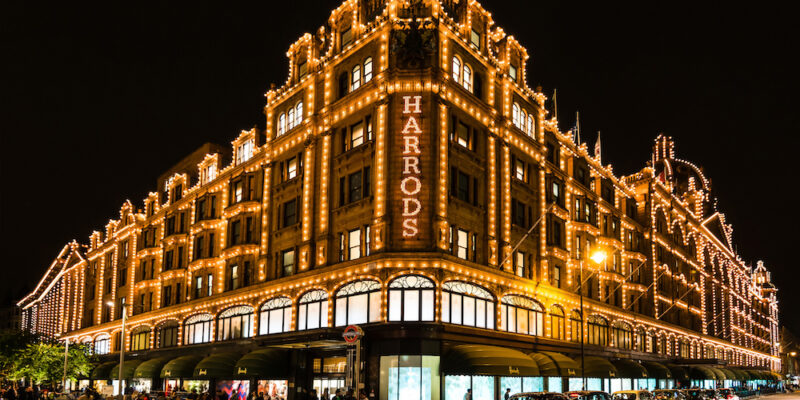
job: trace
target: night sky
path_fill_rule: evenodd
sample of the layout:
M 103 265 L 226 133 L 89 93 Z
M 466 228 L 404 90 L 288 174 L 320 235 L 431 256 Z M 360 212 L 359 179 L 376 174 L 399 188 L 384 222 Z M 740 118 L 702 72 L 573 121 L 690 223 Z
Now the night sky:
M 251 4 L 236 2 L 108 2 L 101 6 L 65 1 L 53 6 L 29 1 L 23 6 L 0 6 L 0 99 L 2 248 L 0 301 L 33 287 L 61 248 L 74 238 L 85 244 L 92 230 L 103 230 L 109 218 L 117 218 L 120 206 L 128 198 L 138 207 L 161 173 L 206 141 L 228 144 L 243 129 L 265 125 L 262 110 L 270 83 L 283 84 L 287 73 L 286 49 L 305 32 L 313 32 L 324 23 L 340 1 L 262 1 Z M 792 11 L 761 2 L 732 9 L 733 3 L 720 3 L 720 8 L 694 3 L 639 2 L 636 6 L 599 2 L 588 5 L 565 1 L 483 0 L 497 23 L 529 49 L 529 85 L 541 85 L 549 96 L 557 87 L 562 127 L 573 126 L 575 111 L 580 111 L 584 138 L 592 147 L 597 130 L 602 130 L 604 163 L 612 163 L 617 174 L 637 172 L 649 158 L 653 139 L 662 132 L 675 137 L 678 156 L 703 166 L 729 222 L 733 224 L 735 244 L 746 262 L 765 261 L 780 289 L 782 322 L 800 335 L 800 277 L 796 266 L 798 214 L 795 177 L 799 129 L 797 93 L 799 88 L 795 59 L 800 44 Z

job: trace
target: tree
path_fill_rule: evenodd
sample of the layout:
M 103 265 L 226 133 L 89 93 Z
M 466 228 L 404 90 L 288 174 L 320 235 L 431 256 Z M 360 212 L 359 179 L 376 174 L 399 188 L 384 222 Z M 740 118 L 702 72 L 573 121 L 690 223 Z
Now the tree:
M 47 383 L 55 385 L 62 381 L 64 370 L 64 355 L 65 349 L 64 344 L 54 341 L 45 341 L 41 340 L 32 343 L 28 343 L 25 347 L 12 353 L 9 367 L 2 372 L 8 379 L 15 380 L 26 378 L 38 384 Z M 67 379 L 72 380 L 88 375 L 92 367 L 89 359 L 82 345 L 74 345 L 69 347 L 67 367 Z
M 14 371 L 15 365 L 14 360 L 18 353 L 25 349 L 29 345 L 35 343 L 41 339 L 38 336 L 25 331 L 4 330 L 6 331 L 0 331 L 0 378 L 7 377 Z

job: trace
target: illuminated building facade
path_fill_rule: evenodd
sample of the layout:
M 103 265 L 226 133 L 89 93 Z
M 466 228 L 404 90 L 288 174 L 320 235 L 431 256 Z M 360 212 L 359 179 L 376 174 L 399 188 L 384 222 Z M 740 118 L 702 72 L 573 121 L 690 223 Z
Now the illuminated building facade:
M 289 47 L 290 75 L 283 86 L 266 93 L 266 130 L 243 131 L 228 149 L 207 144 L 160 178 L 157 191 L 149 194 L 140 210 L 127 201 L 116 218 L 84 244 L 67 244 L 35 290 L 20 302 L 25 329 L 89 344 L 99 355 L 119 351 L 120 336 L 133 365 L 162 360 L 161 378 L 228 380 L 286 379 L 290 396 L 308 389 L 350 385 L 354 380 L 352 353 L 341 339 L 344 326 L 361 325 L 365 331 L 359 380 L 385 399 L 419 389 L 421 398 L 461 398 L 469 386 L 478 400 L 504 388 L 564 390 L 573 387 L 582 339 L 586 344 L 586 372 L 608 391 L 616 385 L 653 386 L 652 382 L 613 383 L 619 375 L 597 376 L 588 367 L 609 359 L 622 375 L 624 360 L 674 364 L 692 371 L 705 365 L 726 366 L 719 381 L 749 380 L 736 368 L 780 370 L 776 292 L 762 263 L 749 267 L 734 251 L 731 228 L 714 205 L 709 181 L 698 167 L 675 156 L 673 140 L 662 135 L 656 139 L 651 162 L 636 174 L 620 177 L 560 126 L 545 106 L 546 95 L 527 86 L 527 50 L 492 22 L 491 15 L 475 1 L 441 0 L 348 0 L 333 12 L 327 24 Z M 190 377 L 166 371 L 173 359 L 232 354 L 230 372 L 208 372 L 198 357 Z M 240 363 L 258 350 L 292 367 L 256 376 Z M 505 372 L 469 369 L 486 349 L 505 353 Z M 663 388 L 666 375 L 644 369 L 644 376 Z M 122 304 L 128 304 L 126 331 L 120 333 Z M 419 386 L 399 388 L 410 379 Z

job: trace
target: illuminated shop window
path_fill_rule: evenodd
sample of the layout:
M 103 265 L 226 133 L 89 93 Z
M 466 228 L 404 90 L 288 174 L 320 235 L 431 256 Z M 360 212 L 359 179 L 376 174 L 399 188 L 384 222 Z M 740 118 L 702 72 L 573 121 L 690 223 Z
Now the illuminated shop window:
M 576 342 L 581 342 L 581 336 L 583 333 L 581 327 L 581 313 L 577 310 L 573 310 L 570 315 L 570 321 L 571 341 Z
M 380 321 L 381 305 L 381 301 L 380 284 L 375 281 L 358 281 L 346 285 L 340 289 L 336 294 L 335 307 L 335 326 L 344 326 L 356 324 L 360 324 Z
M 150 343 L 150 337 L 151 331 L 149 327 L 140 327 L 134 329 L 131 334 L 131 338 L 130 351 L 138 351 L 145 350 L 149 349 Z
M 502 298 L 501 311 L 501 324 L 500 329 L 510 332 L 536 336 L 543 336 L 544 328 L 544 310 L 540 304 L 530 299 L 519 296 L 506 296 Z
M 388 295 L 388 299 L 389 321 L 434 321 L 434 311 L 435 285 L 430 279 L 416 275 L 408 275 L 397 278 L 389 284 Z
M 633 348 L 632 329 L 630 325 L 624 322 L 618 321 L 612 325 L 612 334 L 614 339 L 614 343 L 616 347 L 623 349 L 629 350 Z
M 288 332 L 290 331 L 292 312 L 292 301 L 287 297 L 279 297 L 268 301 L 261 307 L 259 321 L 259 335 L 264 335 Z
M 644 352 L 646 351 L 647 339 L 645 331 L 642 327 L 638 327 L 636 330 L 635 348 L 637 351 Z
M 439 369 L 440 357 L 436 356 L 402 355 L 397 356 L 380 356 L 380 387 L 386 389 L 381 391 L 380 400 L 398 400 L 413 399 L 426 400 L 439 399 L 440 381 Z M 465 391 L 458 394 L 458 400 L 462 400 Z M 476 400 L 480 398 L 472 397 Z
M 183 327 L 184 337 L 183 343 L 189 345 L 193 344 L 206 343 L 211 342 L 211 336 L 213 316 L 210 314 L 198 314 L 188 318 L 185 322 Z
M 495 302 L 493 296 L 485 289 L 468 283 L 455 281 L 453 282 L 447 282 L 443 285 L 442 298 L 442 321 L 448 323 L 483 328 L 494 329 L 495 325 Z
M 550 334 L 551 338 L 559 340 L 566 340 L 565 321 L 565 314 L 563 310 L 564 309 L 557 305 L 552 305 L 549 310 L 550 322 L 551 329 Z
M 223 311 L 219 316 L 217 322 L 217 340 L 221 341 L 248 338 L 252 336 L 252 326 L 253 308 L 248 306 L 237 306 Z
M 315 329 L 328 326 L 328 296 L 326 292 L 321 290 L 316 290 L 307 293 L 302 296 L 298 303 L 298 325 L 297 330 Z
M 588 344 L 603 346 L 608 346 L 608 323 L 606 319 L 599 316 L 594 315 L 589 317 L 587 322 Z

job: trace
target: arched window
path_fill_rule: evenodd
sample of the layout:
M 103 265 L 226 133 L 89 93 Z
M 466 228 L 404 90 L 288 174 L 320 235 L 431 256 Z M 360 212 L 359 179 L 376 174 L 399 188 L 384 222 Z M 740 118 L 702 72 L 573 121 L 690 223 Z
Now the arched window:
M 544 324 L 544 315 L 543 310 L 540 304 L 523 296 L 503 296 L 501 304 L 501 329 L 510 332 L 536 336 L 543 336 Z
M 188 345 L 193 344 L 206 343 L 210 342 L 213 316 L 209 314 L 198 314 L 188 318 L 184 324 L 184 338 L 183 343 Z
M 380 284 L 375 281 L 358 281 L 346 285 L 340 289 L 336 294 L 335 307 L 335 326 L 343 326 L 380 321 L 381 300 L 380 297 Z
M 495 327 L 494 321 L 495 315 L 495 303 L 492 295 L 486 290 L 477 286 L 463 282 L 447 282 L 443 285 L 442 300 L 442 321 L 448 323 L 492 329 Z
M 632 329 L 630 325 L 624 322 L 618 321 L 613 324 L 612 329 L 612 334 L 614 339 L 614 343 L 616 347 L 623 349 L 632 349 Z
M 647 334 L 647 350 L 648 348 L 651 353 L 657 353 L 657 340 L 656 335 L 654 331 L 650 330 Z
M 286 131 L 293 129 L 295 125 L 295 110 L 296 109 L 292 108 L 288 111 L 288 130 Z
M 656 343 L 657 351 L 658 354 L 666 355 L 667 353 L 667 338 L 662 335 L 660 335 L 657 339 Z
M 315 329 L 328 326 L 328 296 L 326 292 L 321 290 L 316 290 L 307 293 L 302 296 L 298 303 L 298 330 Z
M 521 111 L 520 106 L 516 103 L 515 102 L 512 106 L 512 122 L 514 126 L 519 127 L 520 125 Z
M 684 339 L 681 339 L 679 343 L 679 351 L 678 353 L 680 357 L 686 359 L 690 358 L 690 346 L 688 340 Z
M 549 312 L 550 318 L 551 334 L 551 338 L 560 340 L 564 340 L 566 338 L 565 327 L 565 314 L 562 308 L 557 305 L 552 305 Z
M 155 348 L 165 348 L 177 346 L 178 342 L 178 331 L 179 325 L 177 321 L 172 320 L 168 321 L 165 321 L 156 328 L 156 339 Z
M 355 91 L 357 89 L 361 86 L 361 65 L 357 65 L 353 68 L 351 77 L 351 91 Z
M 300 101 L 295 107 L 295 123 L 293 127 L 299 125 L 303 122 L 304 118 L 304 106 L 303 101 Z
M 465 64 L 463 70 L 463 81 L 462 86 L 469 91 L 472 92 L 472 80 L 473 76 L 471 67 L 469 65 Z
M 150 346 L 150 335 L 151 331 L 149 327 L 144 326 L 133 329 L 131 333 L 131 338 L 130 351 L 136 351 L 147 350 Z
M 286 133 L 287 127 L 286 115 L 285 113 L 281 113 L 278 119 L 278 131 L 277 135 L 280 136 Z
M 101 335 L 94 340 L 93 350 L 95 355 L 102 355 L 110 353 L 110 336 L 106 335 Z
M 253 308 L 249 306 L 235 306 L 224 311 L 218 316 L 217 331 L 217 341 L 233 340 L 244 338 L 248 338 L 252 336 L 252 328 Z
M 573 310 L 570 315 L 570 322 L 571 340 L 574 342 L 580 342 L 581 340 L 582 331 L 581 326 L 582 322 L 581 313 L 577 310 Z
M 278 297 L 268 301 L 261 307 L 259 321 L 259 335 L 263 335 L 287 332 L 289 332 L 290 328 L 292 312 L 291 307 L 291 300 L 286 297 Z
M 453 80 L 457 83 L 461 84 L 461 76 L 462 66 L 460 58 L 456 57 L 454 57 L 452 63 L 452 74 Z
M 529 136 L 535 136 L 535 128 L 534 119 L 532 114 L 529 114 L 528 117 L 527 132 Z
M 645 352 L 647 348 L 646 345 L 646 340 L 647 340 L 644 329 L 642 327 L 638 327 L 636 330 L 636 341 L 635 346 L 637 351 L 644 352 Z
M 588 344 L 603 346 L 608 346 L 608 321 L 602 317 L 594 315 L 596 316 L 590 316 L 587 322 L 588 338 Z
M 525 132 L 526 130 L 527 116 L 527 112 L 523 109 L 521 109 L 520 116 L 517 127 L 522 131 Z
M 373 76 L 373 60 L 371 57 L 367 57 L 365 61 L 364 62 L 364 84 L 370 82 Z
M 430 279 L 416 275 L 402 276 L 394 280 L 389 285 L 388 296 L 389 321 L 434 321 L 434 311 L 435 285 Z

